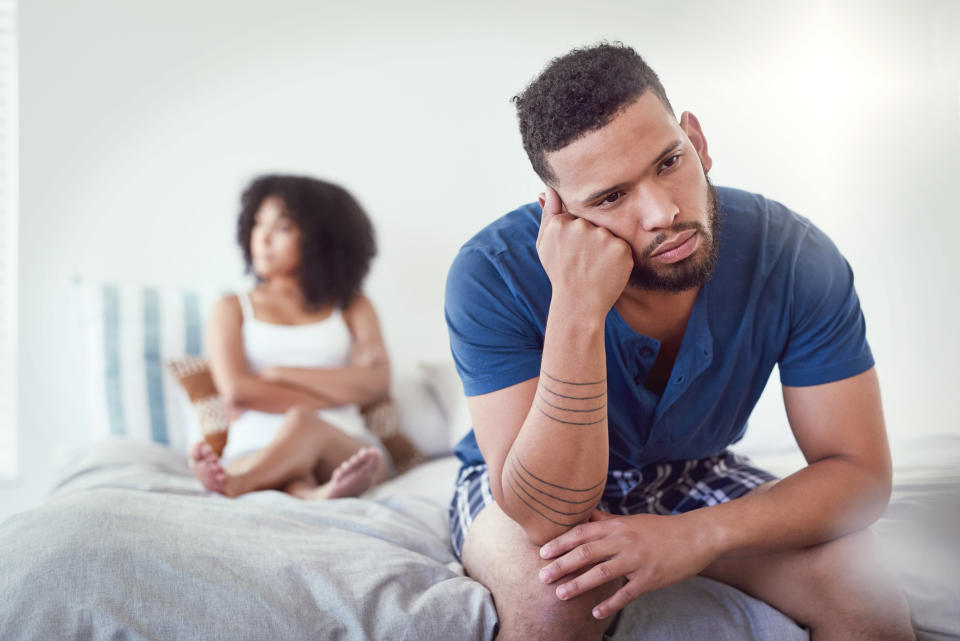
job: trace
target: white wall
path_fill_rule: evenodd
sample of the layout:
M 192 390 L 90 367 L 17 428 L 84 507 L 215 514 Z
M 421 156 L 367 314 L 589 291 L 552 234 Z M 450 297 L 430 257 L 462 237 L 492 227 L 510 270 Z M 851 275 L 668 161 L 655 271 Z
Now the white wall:
M 620 39 L 636 47 L 659 73 L 676 108 L 698 114 L 712 148 L 715 182 L 764 192 L 808 216 L 832 236 L 853 266 L 884 388 L 888 421 L 894 433 L 957 428 L 951 367 L 960 343 L 952 326 L 958 312 L 955 280 L 960 219 L 950 180 L 960 169 L 960 4 L 947 1 L 828 3 L 824 2 L 493 2 L 462 4 L 441 1 L 318 3 L 307 0 L 237 1 L 30 0 L 21 6 L 21 118 L 20 485 L 0 491 L 0 516 L 40 500 L 50 487 L 55 463 L 79 437 L 82 408 L 68 296 L 72 277 L 218 286 L 243 282 L 233 233 L 238 191 L 254 174 L 271 170 L 306 172 L 341 182 L 356 193 L 374 218 L 382 248 L 367 287 L 380 309 L 390 347 L 402 364 L 447 354 L 441 296 L 446 270 L 459 245 L 486 222 L 535 196 L 541 187 L 522 153 L 510 99 L 554 55 L 601 38 Z M 761 422 L 781 421 L 773 395 L 763 403 Z

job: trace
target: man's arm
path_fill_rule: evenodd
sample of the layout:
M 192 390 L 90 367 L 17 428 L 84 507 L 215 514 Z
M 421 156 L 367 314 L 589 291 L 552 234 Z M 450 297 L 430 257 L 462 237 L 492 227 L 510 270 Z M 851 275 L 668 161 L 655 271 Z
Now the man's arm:
M 680 581 L 697 573 L 721 557 L 799 549 L 827 541 L 866 527 L 882 514 L 890 495 L 891 467 L 876 372 L 872 369 L 842 381 L 808 387 L 784 387 L 784 395 L 789 421 L 809 465 L 764 491 L 754 492 L 737 500 L 675 516 L 603 517 L 557 538 L 541 548 L 544 558 L 560 557 L 544 569 L 541 579 L 549 583 L 574 570 L 599 563 L 576 579 L 558 586 L 567 599 L 623 575 L 631 580 L 616 594 L 598 607 L 600 617 L 608 616 L 642 593 Z M 590 541 L 590 554 L 583 554 L 583 544 Z
M 551 282 L 553 293 L 546 326 L 540 376 L 498 391 L 468 398 L 476 439 L 489 469 L 492 495 L 505 513 L 522 526 L 531 541 L 539 545 L 587 519 L 597 504 L 605 486 L 608 460 L 606 376 L 604 329 L 605 316 L 623 290 L 633 264 L 629 246 L 605 230 L 564 213 L 557 193 L 547 190 L 537 250 Z
M 721 555 L 794 549 L 821 543 L 866 527 L 882 514 L 889 500 L 892 478 L 891 464 L 876 370 L 872 368 L 862 374 L 836 382 L 808 387 L 784 387 L 783 392 L 789 423 L 809 466 L 775 484 L 769 491 L 711 508 L 710 529 L 715 534 L 715 544 Z

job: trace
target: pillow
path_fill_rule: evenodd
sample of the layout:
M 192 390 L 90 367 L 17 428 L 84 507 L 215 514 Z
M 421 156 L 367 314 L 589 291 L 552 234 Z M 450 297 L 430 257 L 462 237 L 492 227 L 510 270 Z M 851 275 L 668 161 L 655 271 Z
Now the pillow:
M 230 422 L 225 401 L 217 391 L 206 359 L 198 356 L 187 356 L 166 361 L 167 370 L 181 386 L 196 413 L 197 424 L 200 434 L 219 456 L 223 451 L 227 441 L 227 432 Z
M 451 451 L 449 440 L 447 421 L 444 413 L 429 388 L 421 369 L 408 372 L 398 372 L 393 383 L 391 394 L 394 399 L 401 424 L 412 443 L 428 458 L 436 458 L 448 455 Z
M 397 475 L 401 474 L 426 460 L 425 456 L 420 452 L 403 431 L 397 405 L 392 399 L 386 399 L 370 405 L 361 410 L 367 427 L 373 434 L 379 438 L 392 459 Z
M 185 424 L 177 399 L 181 392 L 175 379 L 164 372 L 164 361 L 186 355 L 200 356 L 203 352 L 203 319 L 222 292 L 126 284 L 91 282 L 75 277 L 84 340 L 84 363 L 82 375 L 87 401 L 91 441 L 113 435 L 165 444 L 185 452 L 188 444 Z
M 427 382 L 427 386 L 441 410 L 444 416 L 447 429 L 447 451 L 451 452 L 457 444 L 472 428 L 472 422 L 461 382 L 453 361 L 425 362 L 420 365 L 421 369 Z

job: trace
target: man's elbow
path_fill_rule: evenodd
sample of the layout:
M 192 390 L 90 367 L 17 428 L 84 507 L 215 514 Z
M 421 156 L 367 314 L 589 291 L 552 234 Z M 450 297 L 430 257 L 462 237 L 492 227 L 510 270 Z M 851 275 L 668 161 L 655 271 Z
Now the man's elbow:
M 560 536 L 571 529 L 577 526 L 580 522 L 569 525 L 560 525 L 540 519 L 539 523 L 532 519 L 526 526 L 522 525 L 528 541 L 536 547 L 540 547 Z
M 514 505 L 500 497 L 494 497 L 508 517 L 519 525 L 524 532 L 528 541 L 533 545 L 539 547 L 556 538 L 579 524 L 589 519 L 588 515 L 579 520 L 565 524 L 557 520 L 550 519 L 524 504 Z
M 892 473 L 889 469 L 873 474 L 872 502 L 873 509 L 869 517 L 871 523 L 875 521 L 881 517 L 887 509 L 892 493 Z

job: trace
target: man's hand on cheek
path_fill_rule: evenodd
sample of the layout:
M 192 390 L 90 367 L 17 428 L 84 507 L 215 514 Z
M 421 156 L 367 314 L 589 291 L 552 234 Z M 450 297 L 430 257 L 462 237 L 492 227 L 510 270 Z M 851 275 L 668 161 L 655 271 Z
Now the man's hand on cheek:
M 717 558 L 717 554 L 705 541 L 704 533 L 696 528 L 697 521 L 684 515 L 672 516 L 645 515 L 615 516 L 595 511 L 589 522 L 581 524 L 541 547 L 541 558 L 555 560 L 540 571 L 539 579 L 548 585 L 579 570 L 590 568 L 580 576 L 556 585 L 557 598 L 565 600 L 624 576 L 628 581 L 614 595 L 593 609 L 594 618 L 605 618 L 617 612 L 641 594 L 676 583 L 699 573 Z
M 579 313 L 605 316 L 623 292 L 633 268 L 633 254 L 629 244 L 603 228 L 568 213 L 555 190 L 549 188 L 540 198 L 543 209 L 537 243 L 538 256 L 551 282 L 554 298 L 564 303 L 573 302 Z

